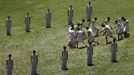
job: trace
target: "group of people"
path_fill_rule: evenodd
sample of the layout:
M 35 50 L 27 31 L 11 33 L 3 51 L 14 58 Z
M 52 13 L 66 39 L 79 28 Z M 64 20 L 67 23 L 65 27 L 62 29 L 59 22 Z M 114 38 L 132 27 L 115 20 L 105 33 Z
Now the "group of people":
M 31 17 L 29 13 L 27 13 L 24 20 L 25 26 L 25 32 L 30 32 L 30 27 L 31 21 Z M 11 33 L 12 21 L 10 16 L 8 16 L 6 20 L 6 35 L 11 35 Z M 46 28 L 51 28 L 51 13 L 50 9 L 48 9 L 45 16 L 46 18 L 45 17 L 46 21 L 45 22 Z
M 88 3 L 86 12 L 87 16 L 87 21 L 89 24 L 87 27 L 85 24 L 85 19 L 82 19 L 81 22 L 80 22 L 75 25 L 74 26 L 72 19 L 73 21 L 73 9 L 71 4 L 67 12 L 68 18 L 68 25 L 70 26 L 68 32 L 68 42 L 69 40 L 68 46 L 71 48 L 79 48 L 79 43 L 83 43 L 84 47 L 88 48 L 87 49 L 87 64 L 88 66 L 92 66 L 93 65 L 92 61 L 93 51 L 93 43 L 96 43 L 97 45 L 101 44 L 97 41 L 96 42 L 96 38 L 100 36 L 100 34 L 105 35 L 106 44 L 109 44 L 108 37 L 113 38 L 113 40 L 111 44 L 111 61 L 113 62 L 117 62 L 116 58 L 117 46 L 116 39 L 113 35 L 114 29 L 116 32 L 118 37 L 118 41 L 119 40 L 123 39 L 123 35 L 125 37 L 129 37 L 130 33 L 129 32 L 129 21 L 124 17 L 122 17 L 118 19 L 113 22 L 111 21 L 110 17 L 107 17 L 105 21 L 100 24 L 97 22 L 97 18 L 96 17 L 92 19 L 92 6 L 90 1 L 89 4 Z M 64 70 L 68 70 L 67 66 L 68 56 L 68 51 L 66 50 L 66 46 L 64 46 L 63 49 L 61 56 L 61 69 Z M 37 75 L 37 70 L 38 58 L 38 54 L 37 56 L 35 49 L 31 57 L 31 62 L 32 66 L 31 75 Z M 9 54 L 9 56 L 6 61 L 7 75 L 12 75 L 13 63 L 13 59 L 11 58 L 11 54 Z M 31 18 L 28 12 L 25 18 L 25 25 L 26 23 L 25 30 L 26 32 L 30 32 L 30 26 Z M 6 33 L 7 35 L 11 35 L 11 27 L 12 23 L 9 15 L 6 21 Z M 46 28 L 50 28 L 51 26 L 51 13 L 49 8 L 46 14 Z M 84 40 L 87 39 L 88 44 L 85 43 Z M 103 27 L 100 29 L 98 26 Z M 97 26 L 95 25 L 99 25 Z
M 28 12 L 27 15 L 26 14 L 24 22 L 25 24 L 25 30 L 26 32 L 30 32 L 30 28 L 31 18 Z M 11 28 L 12 24 L 11 17 L 9 15 L 6 20 L 6 35 L 11 35 Z
M 90 21 L 89 22 L 89 26 L 85 27 L 85 21 L 83 18 L 81 22 L 77 23 L 77 25 L 75 25 L 72 23 L 69 28 L 68 35 L 68 39 L 69 43 L 68 44 L 70 48 L 78 48 L 78 43 L 82 42 L 85 46 L 86 48 L 86 45 L 84 41 L 87 37 L 88 41 L 88 42 L 92 42 L 93 44 L 93 42 L 99 44 L 99 42 L 95 40 L 99 35 L 100 37 L 100 35 L 102 32 L 104 36 L 105 35 L 106 44 L 107 44 L 111 43 L 108 40 L 109 36 L 111 38 L 116 38 L 113 36 L 114 32 L 114 30 L 117 35 L 118 40 L 122 40 L 124 35 L 125 39 L 127 36 L 128 38 L 130 34 L 129 31 L 129 21 L 124 17 L 118 18 L 120 19 L 115 20 L 115 22 L 112 22 L 110 18 L 111 17 L 107 17 L 105 21 L 100 24 L 97 22 L 97 18 L 96 17 Z M 101 30 L 100 28 L 101 26 Z
M 35 50 L 33 50 L 33 52 L 31 56 L 31 75 L 39 75 L 37 73 L 37 69 L 38 59 L 38 55 L 37 55 Z M 6 60 L 6 65 L 7 73 L 5 74 L 9 75 L 12 75 L 13 68 L 14 62 L 13 64 L 13 59 L 11 54 L 9 54 L 7 59 Z
M 129 29 L 129 21 L 124 17 L 119 18 L 113 22 L 111 21 L 110 17 L 107 17 L 105 21 L 100 24 L 97 22 L 97 18 L 96 17 L 90 21 L 86 20 L 89 22 L 89 26 L 86 27 L 85 25 L 85 21 L 83 18 L 81 22 L 77 23 L 77 25 L 75 25 L 72 23 L 69 28 L 68 32 L 67 36 L 68 34 L 68 46 L 71 48 L 79 48 L 78 43 L 82 42 L 83 43 L 85 48 L 87 48 L 87 64 L 88 66 L 92 66 L 93 65 L 92 61 L 93 51 L 94 46 L 93 43 L 96 43 L 97 45 L 101 44 L 97 41 L 96 42 L 96 38 L 100 36 L 102 32 L 102 36 L 105 36 L 106 44 L 110 44 L 111 42 L 111 61 L 113 62 L 117 62 L 117 58 L 116 57 L 117 53 L 116 53 L 118 48 L 117 45 L 116 40 L 119 40 L 117 41 L 124 39 L 122 38 L 126 38 L 130 36 Z M 88 44 L 87 45 L 84 41 L 87 37 Z M 108 39 L 109 37 L 113 39 L 114 40 L 110 42 Z M 114 30 L 117 35 L 117 39 L 114 35 L 113 37 L 114 32 Z M 65 63 L 67 66 L 67 58 L 66 60 L 66 64 L 65 62 L 63 66 L 66 68 Z M 99 25 L 101 27 L 99 30 Z M 65 70 L 67 69 L 62 69 Z M 98 26 L 96 26 L 97 24 Z M 64 60 L 63 61 L 64 63 Z
M 94 66 L 93 61 L 94 47 L 92 43 L 93 42 L 89 42 L 87 46 L 86 44 L 87 54 L 87 66 Z M 115 63 L 116 61 L 117 63 L 117 55 L 118 47 L 116 42 L 116 38 L 113 38 L 113 42 L 112 40 L 110 51 L 111 49 L 111 62 Z M 68 58 L 69 54 L 68 56 L 68 51 L 66 50 L 66 46 L 63 46 L 63 50 L 61 56 L 61 69 L 64 70 L 68 70 L 67 66 Z

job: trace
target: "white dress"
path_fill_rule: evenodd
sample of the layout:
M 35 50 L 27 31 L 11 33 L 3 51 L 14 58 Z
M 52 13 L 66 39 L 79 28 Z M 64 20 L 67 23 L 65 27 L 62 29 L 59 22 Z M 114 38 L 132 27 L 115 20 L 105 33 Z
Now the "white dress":
M 117 34 L 121 34 L 123 32 L 122 28 L 120 24 L 117 24 Z
M 87 15 L 87 20 L 89 21 L 90 20 L 91 22 L 92 16 L 92 6 L 91 5 L 87 5 L 86 13 Z
M 111 46 L 111 60 L 114 61 L 116 60 L 116 56 L 117 48 L 117 43 L 112 43 Z
M 71 42 L 75 42 L 76 38 L 75 40 L 75 31 L 73 30 L 69 30 L 68 36 L 68 40 Z
M 123 31 L 124 27 L 125 22 L 121 20 L 118 21 Z
M 71 9 L 69 8 L 67 13 L 68 17 L 68 24 L 71 24 L 73 19 L 73 8 Z
M 13 59 L 7 59 L 7 67 L 6 65 L 7 71 L 7 75 L 12 75 L 13 65 Z
M 11 34 L 11 25 L 12 23 L 10 19 L 6 19 L 6 34 Z
M 123 32 L 127 32 L 125 33 L 129 32 L 129 22 L 126 22 L 125 26 L 124 27 Z
M 112 35 L 112 31 L 110 26 L 108 25 L 106 25 L 104 29 L 105 31 L 106 29 L 106 36 L 111 36 Z
M 31 57 L 32 61 L 31 59 L 32 68 L 31 75 L 36 75 L 37 73 L 37 69 L 38 59 L 38 55 L 32 55 Z
M 90 42 L 95 41 L 95 37 L 93 32 L 92 29 L 90 29 L 88 30 L 89 34 L 88 33 L 89 37 L 88 37 L 90 41 Z
M 92 64 L 92 60 L 93 52 L 93 46 L 88 46 L 87 49 L 87 64 Z
M 30 27 L 31 17 L 30 16 L 26 16 L 25 19 L 25 25 L 26 23 L 25 29 L 26 31 L 30 31 Z
M 97 30 L 96 24 L 96 21 L 94 20 L 92 20 L 90 28 L 91 28 L 93 32 L 97 32 L 98 28 Z
M 79 30 L 78 33 L 78 37 L 77 38 L 79 42 L 83 42 L 84 40 L 84 32 L 81 30 Z
M 68 51 L 62 51 L 61 62 L 62 60 L 61 65 L 62 63 L 61 69 L 66 69 L 67 67 L 68 54 Z
M 46 17 L 46 28 L 50 28 L 51 26 L 51 12 L 48 12 L 47 10 Z

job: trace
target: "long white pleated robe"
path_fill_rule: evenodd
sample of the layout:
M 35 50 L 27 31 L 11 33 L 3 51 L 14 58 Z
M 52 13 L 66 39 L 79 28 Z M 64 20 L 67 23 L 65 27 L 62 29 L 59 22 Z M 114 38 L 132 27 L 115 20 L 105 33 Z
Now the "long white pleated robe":
M 25 19 L 25 30 L 26 32 L 30 32 L 30 28 L 31 18 L 30 16 L 26 16 Z
M 8 59 L 6 60 L 7 64 L 6 66 L 7 70 L 7 75 L 12 75 L 13 65 L 13 59 Z
M 117 47 L 117 43 L 112 43 L 111 46 L 111 61 L 116 61 L 116 57 Z
M 38 59 L 38 55 L 32 55 L 31 58 L 31 62 L 32 66 L 31 75 L 36 75 L 37 73 L 37 69 Z
M 72 24 L 73 16 L 73 11 L 74 13 L 73 8 L 71 9 L 69 8 L 67 12 L 68 18 L 68 25 Z
M 47 10 L 46 17 L 46 28 L 51 28 L 51 12 L 50 11 L 48 12 Z
M 11 26 L 12 24 L 11 19 L 7 19 L 6 22 L 6 34 L 9 35 L 11 34 Z
M 91 21 L 92 17 L 92 6 L 90 5 L 88 5 L 86 11 L 87 20 L 88 22 Z
M 93 46 L 91 45 L 92 46 L 88 46 L 87 49 L 87 65 L 91 65 L 92 63 L 93 50 Z
M 68 55 L 68 51 L 62 51 L 61 60 L 61 69 L 63 70 L 67 69 L 67 65 Z

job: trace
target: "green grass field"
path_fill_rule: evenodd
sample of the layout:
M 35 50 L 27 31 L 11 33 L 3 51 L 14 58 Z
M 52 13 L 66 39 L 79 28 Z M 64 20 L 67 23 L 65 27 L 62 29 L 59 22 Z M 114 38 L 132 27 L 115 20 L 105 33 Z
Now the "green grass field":
M 120 62 L 113 64 L 110 60 L 110 45 L 105 45 L 105 40 L 103 36 L 102 36 L 97 39 L 100 43 L 101 45 L 95 47 L 94 50 L 93 62 L 96 66 L 88 67 L 86 65 L 86 49 L 71 49 L 67 48 L 69 51 L 69 55 L 68 66 L 69 70 L 65 72 L 60 69 L 60 60 L 61 50 L 63 45 L 67 45 L 67 33 L 68 29 L 67 22 L 67 17 L 66 12 L 68 7 L 72 4 L 74 9 L 74 23 L 78 23 L 81 19 L 86 18 L 85 15 L 85 11 L 88 0 L 0 0 L 0 75 L 6 75 L 6 69 L 5 62 L 8 55 L 10 52 L 12 54 L 14 61 L 13 75 L 30 75 L 31 69 L 30 57 L 32 52 L 32 50 L 36 50 L 38 55 L 39 55 L 38 70 L 38 74 L 41 75 L 134 75 L 134 41 L 134 37 L 133 33 L 134 25 L 133 27 L 134 21 L 134 0 L 92 0 L 93 2 L 93 10 L 94 16 L 98 17 L 98 21 L 101 22 L 108 16 L 112 17 L 112 21 L 118 18 L 119 17 L 124 16 L 128 18 L 130 22 L 130 31 L 131 35 L 130 38 L 126 39 L 123 40 L 118 42 L 118 61 Z M 10 15 L 13 23 L 12 28 L 12 36 L 6 36 L 5 33 L 5 22 L 6 18 L 9 14 Z M 25 33 L 24 28 L 24 18 L 27 12 L 29 12 L 32 18 L 31 27 L 31 32 L 29 33 Z M 45 26 L 45 13 L 48 8 L 50 8 L 52 12 L 52 28 L 50 29 L 46 29 Z

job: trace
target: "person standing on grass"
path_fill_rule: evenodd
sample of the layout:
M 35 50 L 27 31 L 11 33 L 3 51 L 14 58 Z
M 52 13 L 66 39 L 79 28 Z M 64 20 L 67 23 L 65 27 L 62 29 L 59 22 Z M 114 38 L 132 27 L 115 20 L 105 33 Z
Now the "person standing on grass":
M 31 75 L 39 75 L 37 73 L 37 69 L 38 59 L 38 55 L 37 55 L 35 50 L 33 50 L 33 53 L 31 57 L 31 62 L 32 66 Z
M 13 65 L 13 60 L 11 56 L 11 54 L 9 54 L 7 59 L 6 62 L 7 75 L 12 75 Z
M 70 31 L 69 29 L 68 36 L 68 38 L 69 44 L 68 44 L 70 48 L 75 48 L 76 46 L 76 35 L 74 29 L 74 27 L 72 27 Z
M 68 56 L 68 51 L 66 50 L 66 46 L 63 46 L 63 50 L 61 56 L 61 69 L 64 70 L 68 70 L 67 66 Z
M 95 36 L 91 28 L 86 27 L 88 36 L 88 44 L 89 42 L 94 43 L 92 42 L 97 43 L 98 46 L 99 44 L 100 43 L 95 40 Z
M 86 45 L 84 41 L 84 35 L 85 37 L 84 31 L 78 28 L 78 30 L 76 34 L 77 34 L 77 47 L 76 45 L 77 49 L 79 46 L 79 42 L 83 43 L 84 47 L 86 47 Z
M 117 62 L 116 58 L 117 46 L 116 39 L 114 38 L 112 43 L 111 46 L 111 61 L 113 62 Z
M 10 16 L 8 16 L 6 20 L 6 35 L 11 35 L 11 28 L 12 22 Z
M 129 37 L 130 36 L 129 29 L 129 21 L 125 19 L 124 18 L 124 22 L 125 22 L 123 31 L 124 37 Z
M 92 60 L 93 54 L 93 46 L 91 42 L 89 42 L 89 45 L 87 47 L 87 66 L 93 66 Z
M 110 25 L 109 26 L 113 31 L 113 28 L 111 24 L 115 24 L 111 21 L 111 19 L 112 18 L 108 17 L 106 19 L 102 24 L 106 25 Z
M 96 26 L 96 24 L 100 25 L 96 22 L 97 20 L 96 16 L 91 22 L 90 28 L 94 31 L 93 32 L 97 33 L 96 34 L 95 36 L 98 36 L 99 32 L 99 30 Z
M 51 28 L 51 13 L 50 9 L 48 9 L 46 15 L 46 28 Z
M 81 30 L 84 26 L 85 28 L 85 19 L 82 19 L 80 23 L 81 27 Z
M 125 18 L 123 17 L 122 17 L 117 20 L 120 25 L 123 31 L 124 27 L 125 21 L 124 23 Z
M 86 10 L 87 22 L 90 22 L 92 18 L 92 6 L 90 1 L 87 6 Z
M 123 31 L 121 27 L 121 23 L 120 25 L 118 21 L 115 21 L 115 23 L 117 27 L 117 28 L 116 32 L 118 36 L 118 40 L 122 40 L 123 38 L 123 34 L 122 36 Z
M 25 17 L 25 30 L 26 32 L 30 32 L 30 28 L 31 18 L 28 12 L 27 15 Z
M 68 20 L 68 25 L 70 25 L 74 22 L 72 22 L 73 18 L 73 15 L 74 11 L 72 5 L 69 6 L 71 7 L 69 7 L 67 12 Z

